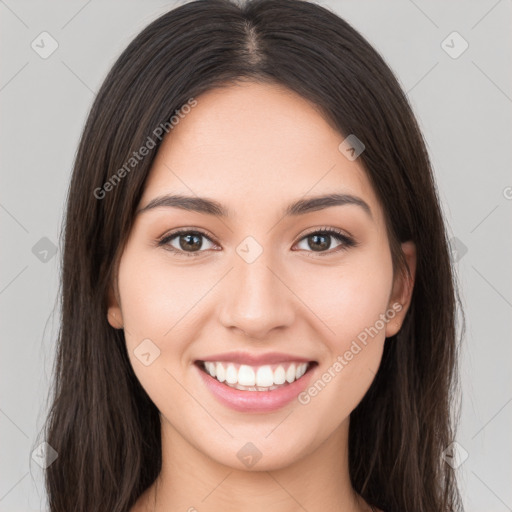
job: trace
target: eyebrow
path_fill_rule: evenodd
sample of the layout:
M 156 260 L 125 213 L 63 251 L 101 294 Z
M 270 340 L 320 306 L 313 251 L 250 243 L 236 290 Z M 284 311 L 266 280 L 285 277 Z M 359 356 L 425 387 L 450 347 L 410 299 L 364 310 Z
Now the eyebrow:
M 147 205 L 136 212 L 136 215 L 155 208 L 162 207 L 172 207 L 195 212 L 226 218 L 231 216 L 228 209 L 220 203 L 214 200 L 207 198 L 179 195 L 163 195 L 152 199 Z M 365 201 L 358 197 L 348 194 L 337 194 L 331 194 L 311 197 L 299 200 L 288 205 L 284 212 L 284 216 L 297 216 L 332 207 L 344 205 L 355 205 L 360 207 L 373 219 L 372 213 L 370 207 Z

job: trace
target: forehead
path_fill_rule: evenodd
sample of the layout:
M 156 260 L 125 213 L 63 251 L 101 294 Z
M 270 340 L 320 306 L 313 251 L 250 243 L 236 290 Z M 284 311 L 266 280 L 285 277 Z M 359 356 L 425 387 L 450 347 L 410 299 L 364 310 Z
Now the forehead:
M 379 216 L 378 202 L 364 170 L 358 160 L 350 161 L 337 149 L 345 137 L 329 124 L 314 105 L 292 91 L 279 85 L 243 83 L 209 91 L 196 98 L 197 105 L 184 114 L 163 141 L 146 182 L 141 204 L 145 204 L 158 195 L 172 193 L 212 197 L 237 213 L 258 208 L 281 208 L 283 201 L 289 202 L 300 197 L 335 192 L 356 195 L 373 205 L 372 210 Z

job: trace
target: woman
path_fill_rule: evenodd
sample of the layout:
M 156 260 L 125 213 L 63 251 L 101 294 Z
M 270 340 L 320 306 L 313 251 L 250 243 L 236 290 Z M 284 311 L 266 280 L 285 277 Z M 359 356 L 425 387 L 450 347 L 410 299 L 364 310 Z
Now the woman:
M 201 0 L 184 4 L 157 19 L 138 35 L 114 64 L 94 102 L 78 150 L 68 195 L 62 280 L 62 313 L 53 401 L 44 438 L 59 456 L 45 473 L 51 512 L 65 511 L 266 510 L 425 512 L 461 510 L 453 469 L 442 461 L 442 453 L 455 437 L 451 406 L 456 375 L 455 288 L 444 225 L 427 152 L 413 113 L 393 73 L 366 40 L 348 24 L 327 9 L 302 0 L 258 0 L 239 5 L 227 0 Z

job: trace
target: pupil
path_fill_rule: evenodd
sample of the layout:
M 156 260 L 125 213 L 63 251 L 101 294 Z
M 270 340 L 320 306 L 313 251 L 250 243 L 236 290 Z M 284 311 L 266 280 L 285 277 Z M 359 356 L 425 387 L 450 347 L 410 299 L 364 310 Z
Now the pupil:
M 195 249 L 199 249 L 201 246 L 201 237 L 195 234 L 190 234 L 186 235 L 182 235 L 180 239 L 180 247 L 183 249 L 191 249 L 189 248 Z M 189 244 L 191 238 L 195 238 L 196 243 L 192 243 L 192 245 L 186 245 L 182 243 L 182 240 L 185 239 L 187 240 L 186 244 Z
M 310 246 L 313 250 L 317 250 L 328 249 L 330 245 L 330 237 L 327 235 L 315 234 L 317 235 L 311 235 L 310 240 L 313 240 L 313 244 L 310 244 Z M 319 237 L 325 240 L 327 240 L 328 241 L 323 243 L 323 244 L 318 242 Z M 320 249 L 316 249 L 314 245 L 320 246 Z

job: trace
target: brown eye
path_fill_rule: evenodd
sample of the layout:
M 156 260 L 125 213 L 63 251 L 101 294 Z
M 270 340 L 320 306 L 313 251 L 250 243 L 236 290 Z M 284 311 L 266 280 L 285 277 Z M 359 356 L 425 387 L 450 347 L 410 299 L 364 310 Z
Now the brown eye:
M 200 249 L 202 245 L 202 235 L 194 234 L 186 234 L 182 235 L 178 235 L 177 240 L 178 238 L 180 249 L 188 251 L 189 250 L 195 251 Z
M 208 240 L 208 243 L 215 244 L 203 233 L 198 231 L 184 230 L 180 230 L 172 233 L 159 240 L 158 245 L 178 254 L 189 256 L 193 256 L 197 253 L 206 252 L 202 250 L 204 246 L 203 240 Z
M 332 254 L 356 245 L 354 240 L 341 232 L 331 229 L 323 229 L 311 233 L 302 238 L 300 242 L 305 241 L 306 248 L 304 249 L 308 252 L 312 252 Z M 335 246 L 335 250 L 329 251 L 332 246 L 332 238 L 340 242 Z

